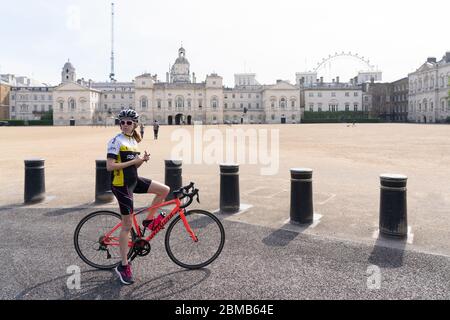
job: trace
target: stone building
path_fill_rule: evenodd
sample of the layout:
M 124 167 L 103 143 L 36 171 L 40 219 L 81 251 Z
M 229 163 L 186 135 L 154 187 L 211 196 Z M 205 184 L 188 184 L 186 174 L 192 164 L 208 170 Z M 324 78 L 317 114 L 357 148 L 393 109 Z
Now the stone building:
M 197 82 L 195 73 L 191 72 L 185 49 L 181 47 L 178 51 L 178 56 L 166 76 L 166 82 L 161 82 L 156 75 L 145 73 L 136 77 L 133 82 L 99 82 L 76 80 L 76 70 L 69 61 L 63 66 L 60 85 L 54 89 L 54 125 L 70 125 L 106 124 L 114 123 L 114 118 L 121 109 L 134 108 L 140 115 L 141 123 L 150 124 L 156 119 L 161 124 L 173 125 L 180 124 L 192 124 L 196 122 L 211 124 L 228 122 L 241 123 L 299 123 L 301 118 L 299 88 L 286 81 L 279 80 L 275 85 L 260 85 L 256 80 L 254 74 L 235 74 L 235 88 L 224 88 L 222 77 L 214 73 L 208 74 L 204 82 Z
M 54 87 L 46 86 L 15 86 L 11 88 L 9 103 L 9 113 L 10 119 L 25 120 L 40 120 L 43 114 L 53 110 L 53 93 Z
M 0 81 L 0 119 L 8 119 L 10 118 L 9 105 L 10 90 L 10 86 Z
M 328 111 L 332 112 L 343 111 L 369 111 L 363 109 L 363 89 L 361 85 L 349 83 L 341 83 L 338 77 L 330 83 L 323 82 L 323 77 L 317 82 L 308 84 L 302 87 L 302 89 L 304 96 L 304 101 L 305 111 L 314 112 L 324 112 Z
M 449 88 L 448 84 L 450 76 L 450 52 L 447 52 L 440 61 L 433 57 L 427 59 L 427 61 L 415 71 L 408 75 L 409 87 L 409 92 L 408 99 L 409 103 L 408 112 L 408 120 L 412 122 L 425 123 L 429 123 L 444 122 L 450 114 L 450 110 L 448 104 L 448 92 Z
M 91 80 L 86 86 L 86 83 L 81 81 L 76 82 L 76 74 L 75 69 L 69 61 L 63 67 L 61 75 L 61 84 L 53 90 L 53 98 L 54 102 L 53 115 L 53 119 L 54 125 L 89 125 L 95 123 L 104 123 L 104 119 L 102 117 L 108 113 L 103 111 L 99 116 L 98 112 L 100 109 L 100 99 L 102 92 L 93 88 Z

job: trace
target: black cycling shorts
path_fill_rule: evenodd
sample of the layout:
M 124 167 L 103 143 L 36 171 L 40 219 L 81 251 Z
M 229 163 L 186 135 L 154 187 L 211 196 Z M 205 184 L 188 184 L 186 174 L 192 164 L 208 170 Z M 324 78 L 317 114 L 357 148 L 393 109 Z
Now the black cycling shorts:
M 137 182 L 134 188 L 127 186 L 111 186 L 112 191 L 119 203 L 120 211 L 122 215 L 128 215 L 134 211 L 133 203 L 133 193 L 137 193 L 141 194 L 143 193 L 147 193 L 152 181 L 152 180 L 140 177 L 138 177 Z

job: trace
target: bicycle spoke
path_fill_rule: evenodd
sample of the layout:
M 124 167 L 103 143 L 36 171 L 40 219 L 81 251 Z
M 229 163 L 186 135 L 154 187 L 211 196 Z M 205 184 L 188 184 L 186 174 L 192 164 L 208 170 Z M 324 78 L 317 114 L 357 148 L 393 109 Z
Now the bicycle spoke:
M 120 261 L 120 256 L 119 237 L 121 228 L 120 227 L 111 233 L 106 243 L 101 242 L 102 237 L 110 233 L 113 228 L 121 221 L 120 215 L 106 211 L 105 212 L 99 211 L 91 214 L 81 221 L 76 230 L 75 245 L 77 251 L 81 258 L 88 264 L 97 268 L 107 269 L 112 268 Z
M 196 268 L 208 264 L 215 259 L 222 249 L 224 240 L 223 228 L 218 220 L 215 219 L 213 215 L 200 210 L 194 210 L 186 214 L 186 219 L 190 227 L 199 240 L 197 242 L 193 241 L 190 235 L 185 228 L 184 224 L 180 218 L 169 228 L 166 241 L 166 248 L 171 259 L 176 263 L 184 267 L 191 268 Z

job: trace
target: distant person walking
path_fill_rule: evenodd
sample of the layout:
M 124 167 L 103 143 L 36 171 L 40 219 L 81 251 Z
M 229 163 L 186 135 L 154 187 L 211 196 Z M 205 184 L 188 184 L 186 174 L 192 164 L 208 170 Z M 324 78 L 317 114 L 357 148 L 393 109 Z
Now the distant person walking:
M 158 138 L 159 124 L 157 120 L 154 120 L 153 128 L 154 134 L 154 139 L 157 140 Z
M 141 123 L 140 126 L 140 130 L 141 138 L 145 137 L 144 136 L 144 131 L 145 127 L 143 123 Z

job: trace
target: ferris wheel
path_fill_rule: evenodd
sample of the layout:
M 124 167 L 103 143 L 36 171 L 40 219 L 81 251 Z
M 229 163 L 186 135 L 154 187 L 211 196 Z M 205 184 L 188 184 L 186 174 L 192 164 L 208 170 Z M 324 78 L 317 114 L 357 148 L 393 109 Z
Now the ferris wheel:
M 371 64 L 369 59 L 362 56 L 357 53 L 347 52 L 342 51 L 341 53 L 335 52 L 333 55 L 331 54 L 324 58 L 319 62 L 317 64 L 315 68 L 314 67 L 314 72 L 318 72 L 322 69 L 328 65 L 329 65 L 334 61 L 340 58 L 347 58 L 363 65 L 363 66 L 367 69 L 363 71 L 375 71 L 375 66 Z

